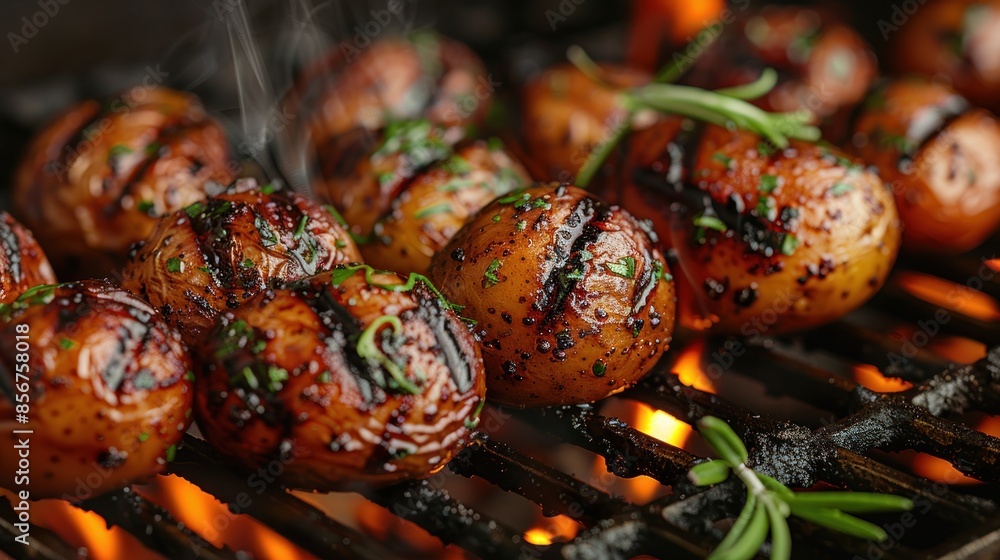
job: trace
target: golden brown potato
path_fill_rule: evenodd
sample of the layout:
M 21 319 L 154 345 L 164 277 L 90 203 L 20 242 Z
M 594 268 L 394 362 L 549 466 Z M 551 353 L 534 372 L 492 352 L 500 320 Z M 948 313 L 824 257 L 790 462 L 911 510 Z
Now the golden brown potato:
M 406 284 L 395 274 L 374 273 L 368 266 L 349 266 L 264 293 L 235 310 L 223 314 L 199 351 L 205 363 L 198 381 L 196 404 L 199 427 L 217 449 L 248 468 L 259 468 L 276 459 L 285 463 L 281 481 L 294 487 L 310 489 L 336 489 L 342 482 L 361 481 L 381 483 L 424 477 L 443 468 L 476 426 L 486 393 L 481 355 L 471 334 L 446 303 L 422 279 Z
M 681 269 L 680 298 L 696 304 L 692 314 L 681 304 L 682 324 L 705 327 L 706 319 L 716 333 L 748 336 L 781 334 L 826 324 L 863 304 L 883 285 L 897 254 L 900 240 L 900 223 L 892 195 L 875 174 L 833 149 L 794 140 L 786 150 L 772 150 L 753 133 L 703 125 L 687 129 L 675 121 L 667 121 L 634 136 L 629 161 L 636 183 L 629 186 L 622 202 L 640 217 L 660 215 L 657 225 L 667 244 L 676 252 Z
M 530 179 L 523 167 L 510 156 L 496 140 L 489 142 L 481 141 L 460 148 L 449 158 L 413 178 L 392 202 L 391 208 L 376 223 L 370 241 L 359 246 L 367 263 L 376 267 L 404 274 L 413 272 L 425 274 L 432 256 L 446 244 L 471 216 L 495 198 L 530 183 Z
M 971 108 L 965 100 L 948 87 L 915 80 L 892 81 L 874 92 L 855 123 L 854 151 L 866 161 L 878 167 L 881 177 L 892 187 L 904 226 L 904 250 L 920 252 L 957 253 L 969 250 L 983 242 L 1000 224 L 1000 124 L 992 113 L 985 110 Z
M 860 102 L 878 74 L 877 63 L 870 47 L 858 33 L 840 21 L 836 14 L 811 8 L 787 6 L 766 6 L 728 28 L 723 35 L 695 65 L 684 80 L 692 84 L 713 89 L 748 83 L 758 78 L 764 68 L 770 67 L 778 70 L 779 78 L 777 86 L 754 103 L 769 111 L 786 112 L 808 109 L 825 125 L 828 133 L 839 137 L 846 133 L 841 125 L 852 108 Z
M 360 260 L 357 248 L 332 213 L 297 194 L 267 186 L 257 190 L 253 179 L 241 179 L 224 193 L 193 204 L 162 219 L 148 239 L 134 246 L 123 272 L 122 285 L 145 299 L 159 309 L 166 321 L 179 330 L 187 343 L 192 345 L 201 340 L 219 312 L 236 307 L 276 282 L 296 280 L 330 269 L 338 264 Z
M 367 237 L 378 219 L 390 209 L 392 203 L 417 173 L 436 162 L 447 160 L 452 154 L 453 145 L 462 138 L 463 132 L 459 129 L 446 129 L 433 125 L 425 119 L 394 122 L 382 130 L 375 132 L 363 129 L 357 129 L 330 139 L 326 145 L 320 147 L 320 168 L 318 176 L 313 183 L 313 191 L 319 199 L 329 202 L 340 212 L 356 236 Z
M 1000 110 L 1000 44 L 996 39 L 996 30 L 1000 22 L 1000 0 L 926 0 L 911 14 L 900 11 L 880 23 L 880 29 L 889 39 L 889 64 L 895 72 L 904 75 L 913 74 L 936 78 L 947 77 L 956 90 L 975 104 L 996 111 Z
M 31 142 L 15 177 L 12 196 L 13 213 L 31 229 L 61 275 L 73 278 L 105 275 L 123 264 L 130 245 L 148 236 L 159 218 L 204 198 L 206 181 L 228 184 L 231 178 L 228 146 L 222 128 L 207 116 L 198 99 L 192 95 L 159 87 L 118 98 L 105 104 L 90 100 L 75 106 L 37 134 Z
M 30 232 L 5 212 L 0 212 L 0 303 L 10 303 L 28 289 L 39 285 L 56 283 L 56 278 L 45 254 Z
M 663 258 L 644 228 L 629 214 L 576 187 L 553 184 L 515 191 L 483 208 L 432 261 L 430 276 L 448 299 L 464 307 L 462 314 L 477 321 L 476 334 L 482 344 L 490 399 L 519 407 L 592 402 L 627 388 L 651 368 L 671 342 L 675 304 L 673 282 Z
M 522 130 L 527 151 L 537 167 L 543 171 L 545 180 L 569 182 L 575 178 L 592 152 L 609 139 L 611 135 L 609 131 L 621 125 L 626 114 L 620 103 L 621 90 L 646 84 L 651 79 L 647 73 L 621 66 L 601 65 L 608 80 L 616 89 L 608 89 L 597 84 L 574 66 L 565 64 L 547 70 L 529 82 L 523 92 Z M 616 173 L 613 158 L 603 166 L 603 174 L 596 177 L 598 183 L 603 184 Z
M 341 46 L 306 69 L 298 78 L 286 101 L 286 110 L 309 127 L 313 144 L 323 146 L 332 138 L 356 129 L 377 130 L 394 121 L 424 118 L 444 127 L 462 126 L 482 121 L 490 105 L 495 85 L 479 58 L 463 44 L 430 32 L 420 32 L 410 36 L 378 40 L 362 50 Z
M 40 286 L 25 293 L 3 311 L 4 324 L 0 338 L 0 385 L 9 390 L 0 392 L 0 418 L 5 450 L 0 456 L 0 468 L 13 476 L 22 457 L 30 463 L 25 481 L 33 499 L 55 496 L 78 501 L 161 473 L 189 425 L 193 395 L 191 361 L 177 333 L 170 329 L 149 305 L 106 281 L 93 280 L 60 285 Z M 12 448 L 23 440 L 30 440 L 24 455 Z M 27 414 L 28 424 L 15 423 L 15 414 Z M 34 430 L 28 435 L 12 434 L 17 429 Z

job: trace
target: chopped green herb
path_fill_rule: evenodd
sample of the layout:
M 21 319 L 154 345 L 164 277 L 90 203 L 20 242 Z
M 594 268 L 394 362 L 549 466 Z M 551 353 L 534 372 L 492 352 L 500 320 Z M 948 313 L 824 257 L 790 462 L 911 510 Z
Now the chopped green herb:
M 255 354 L 259 354 L 261 352 L 266 349 L 267 343 L 265 340 L 258 340 L 250 347 L 250 351 Z
M 698 227 L 707 228 L 723 232 L 727 231 L 727 227 L 725 223 L 717 217 L 700 214 L 693 218 L 693 224 Z
M 452 208 L 450 204 L 446 203 L 439 203 L 421 209 L 414 213 L 414 218 L 421 219 L 434 215 L 442 213 L 452 212 Z
M 567 280 L 574 281 L 578 281 L 583 280 L 584 276 L 584 271 L 582 267 L 576 268 L 567 273 L 565 277 Z
M 191 371 L 187 371 L 184 376 L 184 380 L 185 379 L 189 381 L 195 381 L 195 376 L 193 372 Z
M 395 173 L 391 172 L 386 172 L 378 174 L 377 179 L 380 185 L 380 186 L 384 186 L 392 182 L 395 177 Z
M 665 266 L 660 260 L 654 260 L 653 263 L 653 276 L 656 281 L 664 280 L 669 281 L 673 280 L 673 276 L 669 273 L 664 273 Z
M 309 220 L 309 215 L 303 215 L 297 225 L 293 233 L 293 239 L 299 239 L 304 233 Z
M 472 430 L 476 428 L 479 424 L 480 416 L 485 404 L 485 400 L 480 400 L 480 401 L 477 407 L 469 418 L 465 419 L 464 424 L 468 430 Z
M 144 213 L 149 213 L 153 210 L 155 206 L 153 201 L 147 200 L 140 200 L 137 205 L 137 210 Z
M 397 335 L 403 332 L 402 323 L 398 317 L 389 315 L 382 315 L 370 323 L 360 335 L 356 347 L 358 356 L 369 360 L 379 365 L 391 375 L 393 384 L 388 384 L 384 378 L 373 376 L 376 383 L 384 389 L 393 388 L 412 394 L 419 394 L 423 391 L 419 386 L 405 376 L 405 372 L 402 367 L 388 356 L 384 352 L 375 341 L 375 336 L 383 325 L 389 325 L 392 335 Z
M 150 434 L 143 432 L 138 435 L 137 438 L 139 442 L 144 442 L 148 440 L 150 436 Z
M 516 230 L 520 232 L 525 230 L 527 226 L 527 221 L 525 220 L 520 220 L 516 225 Z
M 183 263 L 178 257 L 172 257 L 167 260 L 166 267 L 168 272 L 172 273 L 183 272 L 184 267 Z
M 267 370 L 268 384 L 267 388 L 269 392 L 276 392 L 282 388 L 282 383 L 288 380 L 289 376 L 287 370 L 273 365 L 269 365 Z
M 75 347 L 75 342 L 67 338 L 61 338 L 59 343 L 60 347 L 64 350 L 69 350 Z
M 176 445 L 172 445 L 166 449 L 165 453 L 165 457 L 166 461 L 171 462 L 175 459 L 177 450 Z
M 635 269 L 636 263 L 633 257 L 632 256 L 619 258 L 617 262 L 611 263 L 605 263 L 605 267 L 614 274 L 625 278 L 632 279 L 635 275 Z
M 196 202 L 185 208 L 185 211 L 190 218 L 194 218 L 202 214 L 206 209 L 206 205 L 201 202 Z
M 491 137 L 487 139 L 487 144 L 489 151 L 499 151 L 503 149 L 503 142 L 499 138 L 495 137 Z
M 133 152 L 131 148 L 125 145 L 121 144 L 114 144 L 109 151 L 109 155 L 111 158 L 115 158 L 119 156 L 129 154 Z
M 773 175 L 765 174 L 761 176 L 758 188 L 759 192 L 766 194 L 770 194 L 778 188 L 779 184 L 779 178 Z
M 317 377 L 317 381 L 321 383 L 328 383 L 332 381 L 332 373 L 329 371 L 324 371 Z
M 267 195 L 273 194 L 278 188 L 274 183 L 269 183 L 260 188 L 260 193 Z
M 144 148 L 144 153 L 147 155 L 151 155 L 156 154 L 160 149 L 162 145 L 158 142 L 153 142 L 149 144 Z
M 499 198 L 496 202 L 499 204 L 513 204 L 517 207 L 527 204 L 531 198 L 530 194 L 523 191 L 523 189 L 518 189 L 503 197 Z
M 587 250 L 581 250 L 579 253 L 581 262 L 586 262 L 593 259 L 593 253 Z
M 501 281 L 497 274 L 497 273 L 503 264 L 501 260 L 494 258 L 488 266 L 484 274 L 484 279 L 483 283 L 484 287 L 493 287 Z
M 781 248 L 781 252 L 785 255 L 793 255 L 800 245 L 799 241 L 794 235 L 790 234 L 786 234 L 782 242 Z
M 713 154 L 712 158 L 713 160 L 723 164 L 727 169 L 731 169 L 733 159 L 720 152 L 716 152 L 718 153 Z
M 337 249 L 343 249 L 347 247 L 347 242 L 341 239 L 336 239 L 334 244 Z
M 607 367 L 605 363 L 601 360 L 598 360 L 593 363 L 592 368 L 593 373 L 597 377 L 602 377 L 605 375 Z
M 471 172 L 473 169 L 470 163 L 464 158 L 458 155 L 453 155 L 441 165 L 442 169 L 447 172 L 454 175 L 463 175 Z
M 492 220 L 494 223 L 498 223 L 501 221 L 502 217 L 502 215 L 498 214 L 493 216 Z
M 246 269 L 252 268 L 256 265 L 255 264 L 253 260 L 249 258 L 246 258 L 241 264 L 242 268 L 248 268 Z
M 760 217 L 773 222 L 777 217 L 777 210 L 774 199 L 772 197 L 764 196 L 760 196 L 757 203 L 756 210 L 757 213 Z
M 854 189 L 853 185 L 845 183 L 836 183 L 831 187 L 829 191 L 832 196 L 838 197 L 843 195 Z
M 551 205 L 548 201 L 543 198 L 539 198 L 534 200 L 532 204 L 532 208 L 543 208 L 546 210 L 551 209 Z
M 212 274 L 212 270 L 208 267 L 204 266 L 200 267 L 198 267 L 199 272 L 200 271 L 211 275 Z
M 763 157 L 768 157 L 772 155 L 778 151 L 778 148 L 773 144 L 767 141 L 762 141 L 758 143 L 757 148 L 758 154 Z

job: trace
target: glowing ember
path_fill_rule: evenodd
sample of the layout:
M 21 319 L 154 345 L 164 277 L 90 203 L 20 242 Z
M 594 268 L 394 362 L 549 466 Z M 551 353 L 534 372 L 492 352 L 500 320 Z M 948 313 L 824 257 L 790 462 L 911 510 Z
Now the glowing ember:
M 906 390 L 912 387 L 912 383 L 899 378 L 889 377 L 884 376 L 879 369 L 874 366 L 866 364 L 862 364 L 854 367 L 854 379 L 861 385 L 873 391 L 884 393 L 898 392 Z
M 157 477 L 154 483 L 140 491 L 168 510 L 175 518 L 207 541 L 218 547 L 227 547 L 235 551 L 243 551 L 256 558 L 311 559 L 315 557 L 299 548 L 267 526 L 247 515 L 232 513 L 227 506 L 185 479 L 173 475 Z
M 923 300 L 948 310 L 961 313 L 975 319 L 986 321 L 1000 321 L 1000 308 L 995 299 L 981 292 L 938 278 L 925 274 L 910 272 L 902 272 L 897 275 L 896 281 L 900 287 L 912 295 Z
M 682 350 L 670 370 L 676 374 L 681 382 L 687 385 L 706 392 L 715 393 L 715 387 L 702 366 L 705 344 L 704 340 L 697 340 Z
M 394 515 L 384 508 L 374 503 L 364 500 L 358 503 L 356 514 L 356 519 L 360 528 L 368 534 L 384 542 L 392 542 L 398 545 L 404 545 L 413 552 L 432 557 L 440 557 L 445 548 L 441 541 L 417 525 Z
M 131 560 L 159 560 L 164 557 L 146 549 L 135 537 L 119 527 L 108 527 L 104 519 L 95 513 L 82 510 L 63 500 L 47 499 L 31 503 L 31 520 L 34 525 L 50 530 L 71 546 L 85 551 L 85 557 L 97 560 L 118 560 L 125 557 Z M 12 501 L 14 495 L 1 488 L 0 494 Z
M 543 519 L 534 527 L 525 532 L 523 537 L 526 542 L 535 545 L 549 545 L 555 542 L 567 542 L 573 539 L 579 531 L 580 525 L 572 519 L 563 515 L 556 515 L 558 516 Z
M 985 357 L 987 352 L 986 344 L 963 337 L 942 335 L 931 340 L 928 344 L 928 349 L 946 359 L 959 364 L 970 364 Z

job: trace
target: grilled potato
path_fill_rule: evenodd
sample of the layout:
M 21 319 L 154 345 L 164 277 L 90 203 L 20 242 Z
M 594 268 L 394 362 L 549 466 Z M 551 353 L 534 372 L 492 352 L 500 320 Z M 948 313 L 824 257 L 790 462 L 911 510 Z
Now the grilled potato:
M 633 137 L 629 163 L 634 183 L 626 189 L 623 205 L 641 217 L 659 217 L 656 226 L 677 255 L 681 270 L 681 299 L 695 305 L 680 305 L 683 325 L 705 327 L 707 321 L 715 333 L 754 336 L 786 333 L 825 324 L 862 305 L 882 286 L 896 257 L 900 241 L 900 223 L 892 195 L 876 175 L 837 150 L 794 140 L 787 150 L 775 150 L 752 133 L 705 125 L 690 127 L 676 120 L 659 124 Z
M 30 490 L 32 498 L 57 497 L 79 501 L 161 473 L 189 425 L 193 393 L 190 358 L 177 333 L 170 329 L 149 305 L 106 281 L 93 281 L 36 287 L 4 309 L 0 349 L 0 422 L 6 450 L 0 457 L 0 466 L 6 474 L 17 472 L 19 453 L 11 449 L 20 439 L 30 439 Z M 15 424 L 15 413 L 29 416 L 28 424 Z M 29 436 L 12 434 L 17 428 L 34 430 Z
M 30 232 L 5 212 L 0 212 L 0 303 L 10 303 L 28 289 L 39 285 L 56 283 L 56 279 L 47 257 Z
M 203 198 L 208 180 L 228 185 L 232 175 L 227 142 L 222 128 L 208 116 L 195 96 L 163 88 L 140 90 L 104 104 L 91 100 L 77 105 L 51 123 L 32 140 L 14 179 L 12 198 L 13 213 L 32 230 L 61 276 L 76 278 L 106 275 L 123 264 L 131 244 L 145 238 L 153 229 L 159 216 L 169 214 Z
M 904 249 L 917 252 L 956 253 L 966 251 L 982 243 L 1000 224 L 1000 124 L 991 112 L 974 108 L 947 86 L 915 80 L 902 80 L 888 83 L 874 92 L 856 122 L 853 149 L 866 161 L 877 166 L 881 175 L 891 186 L 904 224 Z
M 258 190 L 253 179 L 241 179 L 222 194 L 193 204 L 162 219 L 148 239 L 134 246 L 123 272 L 122 285 L 153 304 L 169 324 L 177 328 L 189 345 L 200 341 L 220 311 L 234 308 L 276 282 L 296 280 L 330 269 L 338 264 L 361 260 L 352 240 L 339 224 L 334 214 L 297 194 L 266 186 Z
M 546 180 L 568 182 L 574 179 L 592 153 L 611 137 L 611 130 L 623 124 L 626 112 L 619 102 L 621 90 L 646 84 L 651 79 L 647 73 L 621 66 L 602 65 L 601 69 L 614 89 L 610 89 L 597 84 L 574 66 L 567 64 L 549 69 L 530 81 L 524 89 L 523 98 L 522 132 L 528 153 Z M 610 159 L 603 167 L 605 174 L 596 176 L 598 183 L 603 185 L 615 172 L 614 160 Z
M 460 148 L 448 159 L 435 165 L 413 178 L 392 202 L 390 209 L 379 219 L 368 242 L 359 245 L 367 264 L 405 274 L 412 272 L 425 274 L 433 255 L 443 247 L 471 216 L 495 198 L 532 182 L 526 171 L 496 141 L 481 141 Z
M 335 489 L 347 481 L 383 483 L 423 477 L 443 468 L 476 426 L 485 395 L 483 366 L 477 345 L 466 327 L 433 288 L 414 278 L 405 285 L 397 275 L 377 273 L 365 266 L 349 266 L 291 284 L 286 288 L 265 291 L 237 309 L 222 313 L 199 352 L 204 363 L 195 398 L 199 427 L 218 450 L 253 470 L 276 460 L 283 462 L 282 483 L 308 489 Z
M 900 75 L 919 75 L 931 78 L 946 78 L 957 91 L 976 105 L 1000 112 L 1000 44 L 996 40 L 995 31 L 1000 21 L 1000 0 L 924 0 L 913 14 L 905 13 L 905 24 L 898 26 L 899 20 L 885 20 L 884 32 L 891 32 L 888 61 L 893 71 Z
M 475 332 L 482 345 L 490 398 L 505 404 L 531 406 L 592 402 L 622 390 L 650 370 L 671 341 L 675 306 L 673 282 L 663 258 L 643 226 L 622 209 L 608 205 L 583 190 L 571 186 L 554 184 L 515 191 L 483 208 L 432 260 L 430 276 L 448 299 L 464 307 L 462 314 L 477 321 Z

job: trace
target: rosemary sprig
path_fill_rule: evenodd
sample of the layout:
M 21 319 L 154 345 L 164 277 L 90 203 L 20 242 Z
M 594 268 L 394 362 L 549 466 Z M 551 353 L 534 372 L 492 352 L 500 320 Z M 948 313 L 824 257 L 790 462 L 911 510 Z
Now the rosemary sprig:
M 701 419 L 698 424 L 698 431 L 721 458 L 696 465 L 688 472 L 688 479 L 698 487 L 720 483 L 734 472 L 747 489 L 747 497 L 744 507 L 729 531 L 709 557 L 712 560 L 749 560 L 757 554 L 769 533 L 771 538 L 770 559 L 775 560 L 789 559 L 791 552 L 791 539 L 786 517 L 793 515 L 836 531 L 868 540 L 883 541 L 888 537 L 881 527 L 849 514 L 856 513 L 889 512 L 911 510 L 913 501 L 899 496 L 864 492 L 794 492 L 774 478 L 755 472 L 745 465 L 749 457 L 746 447 L 729 425 L 717 418 L 709 416 Z
M 575 184 L 582 188 L 587 186 L 608 157 L 631 128 L 633 118 L 639 111 L 652 110 L 660 113 L 678 115 L 722 126 L 731 125 L 760 134 L 780 150 L 787 147 L 790 139 L 816 141 L 820 139 L 820 130 L 809 123 L 813 115 L 807 110 L 784 113 L 769 113 L 747 102 L 767 94 L 777 84 L 777 74 L 772 68 L 765 69 L 757 80 L 749 84 L 712 91 L 694 87 L 666 83 L 680 77 L 685 68 L 676 63 L 659 73 L 653 83 L 623 91 L 619 100 L 626 111 L 622 121 L 613 124 L 607 139 L 591 153 L 576 177 Z M 608 87 L 600 72 L 600 68 L 580 47 L 573 47 L 568 52 L 569 60 L 596 83 Z

